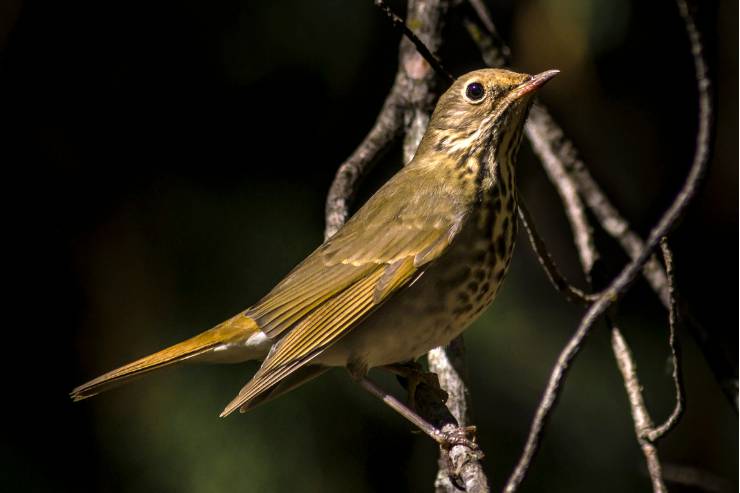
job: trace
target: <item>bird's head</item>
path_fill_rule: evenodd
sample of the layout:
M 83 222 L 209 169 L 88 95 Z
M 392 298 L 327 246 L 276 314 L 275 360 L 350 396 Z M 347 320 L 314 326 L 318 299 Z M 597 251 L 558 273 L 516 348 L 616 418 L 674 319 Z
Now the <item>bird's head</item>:
M 535 91 L 560 72 L 556 70 L 551 70 L 535 75 L 523 74 L 501 69 L 484 69 L 470 72 L 458 78 L 446 92 L 440 97 L 419 150 L 421 152 L 443 152 L 455 157 L 470 156 L 487 148 L 497 150 L 507 146 L 507 142 L 517 142 L 528 113 Z

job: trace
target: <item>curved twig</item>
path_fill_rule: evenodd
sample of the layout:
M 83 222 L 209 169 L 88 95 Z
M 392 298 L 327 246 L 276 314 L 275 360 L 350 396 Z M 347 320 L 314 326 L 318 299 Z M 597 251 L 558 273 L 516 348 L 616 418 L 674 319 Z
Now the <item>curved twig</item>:
M 518 207 L 519 218 L 527 233 L 531 246 L 553 287 L 570 301 L 584 304 L 588 304 L 598 299 L 598 294 L 587 293 L 574 286 L 566 280 L 557 267 L 546 248 L 544 242 L 539 235 L 535 227 L 530 214 L 519 194 Z
M 550 162 L 566 187 L 582 195 L 589 209 L 593 212 L 601 227 L 616 240 L 631 259 L 636 259 L 645 246 L 643 239 L 631 229 L 628 223 L 591 175 L 587 166 L 579 157 L 575 145 L 565 137 L 564 132 L 541 104 L 532 108 L 527 126 L 527 134 L 547 170 L 552 167 L 542 155 L 545 150 L 551 157 Z M 736 365 L 731 362 L 721 343 L 697 321 L 684 304 L 679 304 L 679 310 L 684 323 L 695 339 L 723 392 L 737 413 L 738 407 L 738 378 Z M 469 19 L 465 19 L 465 26 L 471 38 L 478 46 L 484 61 L 491 66 L 501 66 L 509 63 L 509 50 L 500 37 L 482 30 Z M 655 256 L 649 259 L 644 268 L 643 275 L 666 309 L 670 309 L 667 275 Z M 481 2 L 469 1 L 477 5 L 476 10 L 486 8 Z M 685 5 L 680 8 L 682 17 L 689 14 Z M 551 180 L 560 189 L 560 185 L 553 178 L 553 174 L 548 170 Z M 696 45 L 690 39 L 693 53 L 696 59 Z M 544 136 L 537 145 L 537 135 Z M 691 30 L 697 32 L 692 20 Z
M 672 377 L 676 399 L 674 409 L 665 422 L 651 430 L 646 435 L 646 439 L 652 442 L 656 442 L 676 426 L 682 416 L 684 411 L 685 395 L 683 388 L 683 381 L 680 362 L 680 346 L 676 332 L 677 328 L 678 320 L 677 300 L 678 296 L 675 284 L 675 279 L 673 263 L 673 255 L 668 245 L 667 238 L 661 239 L 661 248 L 668 278 L 668 282 L 670 299 L 669 324 L 669 345 L 671 353 L 672 373 Z
M 325 240 L 334 235 L 347 219 L 350 203 L 354 200 L 360 180 L 371 168 L 380 157 L 400 135 L 402 130 L 402 114 L 404 103 L 403 82 L 401 78 L 397 76 L 393 86 L 383 105 L 374 125 L 362 142 L 344 163 L 340 165 L 327 195 L 325 210 Z
M 620 330 L 615 324 L 611 326 L 612 339 L 612 347 L 619 370 L 622 375 L 629 402 L 635 430 L 635 434 L 646 461 L 648 472 L 653 488 L 653 493 L 666 493 L 667 491 L 663 478 L 661 465 L 655 445 L 645 437 L 653 428 L 653 423 L 643 399 L 642 388 L 638 377 L 637 370 L 633 355 Z
M 629 347 L 620 330 L 608 319 L 612 334 L 612 348 L 619 370 L 622 375 L 629 402 L 637 440 L 644 455 L 654 492 L 662 493 L 667 491 L 664 480 L 662 468 L 655 443 L 660 438 L 670 431 L 678 422 L 683 412 L 684 404 L 684 397 L 676 332 L 676 294 L 673 270 L 673 263 L 672 254 L 664 236 L 660 244 L 668 275 L 669 288 L 671 299 L 671 308 L 669 312 L 669 343 L 673 368 L 672 376 L 674 384 L 676 402 L 673 411 L 664 423 L 659 426 L 655 426 L 643 398 L 642 387 L 638 376 L 636 363 Z
M 435 72 L 445 77 L 449 82 L 453 82 L 455 78 L 443 65 L 440 59 L 433 53 L 428 48 L 407 25 L 405 21 L 393 12 L 387 4 L 382 0 L 375 0 L 375 5 L 379 7 L 387 16 L 395 28 L 400 30 L 404 36 L 412 42 L 419 53 L 434 68 Z
M 544 427 L 558 396 L 563 379 L 595 321 L 627 290 L 637 277 L 663 237 L 668 233 L 682 216 L 694 196 L 704 177 L 707 165 L 713 128 L 713 114 L 710 90 L 711 86 L 703 56 L 702 44 L 692 16 L 683 0 L 677 0 L 679 11 L 684 21 L 692 48 L 699 96 L 699 125 L 696 141 L 696 148 L 688 176 L 677 196 L 650 233 L 645 243 L 645 247 L 635 259 L 628 263 L 620 273 L 608 286 L 598 300 L 588 310 L 582 319 L 575 333 L 562 351 L 552 372 L 546 389 L 534 418 L 523 453 L 505 488 L 507 492 L 514 492 L 524 478 L 534 455 L 539 447 Z

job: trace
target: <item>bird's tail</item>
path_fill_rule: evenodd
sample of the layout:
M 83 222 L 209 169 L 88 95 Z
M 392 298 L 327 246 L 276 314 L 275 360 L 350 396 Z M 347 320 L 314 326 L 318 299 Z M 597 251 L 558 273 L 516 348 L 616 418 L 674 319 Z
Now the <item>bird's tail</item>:
M 74 389 L 70 395 L 75 402 L 95 395 L 148 372 L 190 359 L 208 361 L 236 362 L 264 358 L 269 348 L 269 342 L 254 320 L 242 313 L 198 335 L 104 374 Z

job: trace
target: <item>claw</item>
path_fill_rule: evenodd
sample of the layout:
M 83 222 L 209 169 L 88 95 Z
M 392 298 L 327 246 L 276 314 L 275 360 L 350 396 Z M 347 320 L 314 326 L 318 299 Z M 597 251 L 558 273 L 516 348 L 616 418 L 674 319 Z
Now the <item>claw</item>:
M 469 426 L 465 427 L 458 427 L 451 430 L 441 432 L 441 439 L 439 442 L 441 447 L 446 450 L 449 450 L 455 446 L 462 445 L 474 451 L 480 451 L 480 449 L 476 442 L 476 434 L 477 428 L 474 426 Z

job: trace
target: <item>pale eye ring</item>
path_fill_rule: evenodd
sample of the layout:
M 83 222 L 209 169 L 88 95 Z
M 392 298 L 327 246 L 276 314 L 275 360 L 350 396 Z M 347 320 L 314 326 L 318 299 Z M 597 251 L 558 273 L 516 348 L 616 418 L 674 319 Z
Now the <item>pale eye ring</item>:
M 465 96 L 469 101 L 474 103 L 478 103 L 482 101 L 485 95 L 485 89 L 483 85 L 479 82 L 475 81 L 468 84 L 465 89 Z

